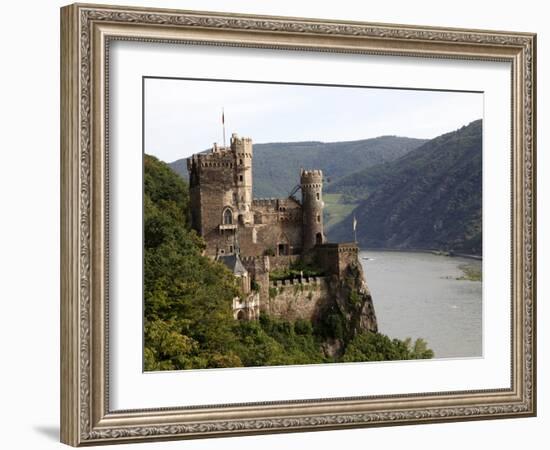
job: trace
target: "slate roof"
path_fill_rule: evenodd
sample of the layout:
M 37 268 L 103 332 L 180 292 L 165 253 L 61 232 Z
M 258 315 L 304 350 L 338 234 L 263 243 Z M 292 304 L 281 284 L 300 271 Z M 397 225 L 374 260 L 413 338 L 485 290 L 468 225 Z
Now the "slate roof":
M 232 254 L 230 255 L 222 255 L 218 256 L 218 260 L 224 264 L 236 275 L 241 276 L 248 273 L 247 272 L 240 258 L 237 254 Z

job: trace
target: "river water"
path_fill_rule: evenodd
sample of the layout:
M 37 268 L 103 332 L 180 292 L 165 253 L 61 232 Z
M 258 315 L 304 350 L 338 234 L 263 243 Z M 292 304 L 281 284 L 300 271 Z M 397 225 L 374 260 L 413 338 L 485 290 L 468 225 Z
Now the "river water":
M 413 340 L 420 337 L 427 341 L 428 345 L 435 353 L 435 358 L 463 357 L 482 357 L 482 281 L 456 280 L 465 275 L 459 266 L 464 265 L 476 267 L 481 271 L 481 261 L 457 257 L 449 257 L 417 252 L 375 251 L 365 250 L 360 252 L 360 256 L 366 279 L 372 295 L 380 332 L 394 338 L 403 339 L 410 336 Z

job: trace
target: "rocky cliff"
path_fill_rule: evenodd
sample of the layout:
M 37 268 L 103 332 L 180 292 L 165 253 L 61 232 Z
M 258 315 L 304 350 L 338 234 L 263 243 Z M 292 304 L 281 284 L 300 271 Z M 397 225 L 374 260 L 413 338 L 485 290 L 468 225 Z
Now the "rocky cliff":
M 325 341 L 322 345 L 324 353 L 330 357 L 339 357 L 343 355 L 348 344 L 356 335 L 366 332 L 378 332 L 378 326 L 373 301 L 362 271 L 361 265 L 357 262 L 349 264 L 344 272 L 343 276 L 332 276 L 329 285 L 329 294 L 323 309 L 320 314 L 320 324 L 325 333 Z

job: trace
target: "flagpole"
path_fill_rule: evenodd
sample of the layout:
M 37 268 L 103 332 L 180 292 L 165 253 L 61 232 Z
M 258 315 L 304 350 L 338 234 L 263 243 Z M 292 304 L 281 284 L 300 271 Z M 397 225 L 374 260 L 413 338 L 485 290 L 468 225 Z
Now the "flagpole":
M 222 106 L 222 119 L 223 137 L 223 143 L 224 149 L 226 146 L 226 135 L 225 126 L 224 113 L 224 109 Z

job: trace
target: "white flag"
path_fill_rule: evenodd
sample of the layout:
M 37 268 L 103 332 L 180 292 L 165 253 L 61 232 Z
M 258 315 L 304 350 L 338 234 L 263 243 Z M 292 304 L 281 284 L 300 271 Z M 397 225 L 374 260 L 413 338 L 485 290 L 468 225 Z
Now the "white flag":
M 353 223 L 353 231 L 356 231 L 357 223 L 357 221 L 355 216 L 354 214 Z

